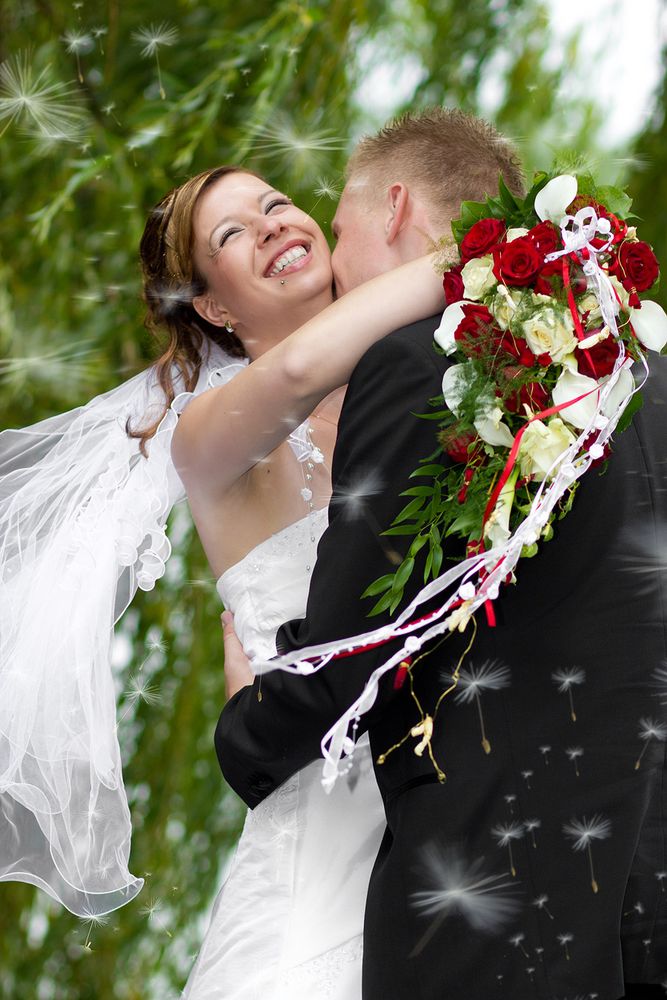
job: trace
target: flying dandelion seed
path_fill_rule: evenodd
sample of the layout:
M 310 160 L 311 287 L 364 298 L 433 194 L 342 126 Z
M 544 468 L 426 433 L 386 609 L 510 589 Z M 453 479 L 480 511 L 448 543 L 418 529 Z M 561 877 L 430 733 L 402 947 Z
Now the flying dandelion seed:
M 532 982 L 534 982 L 534 975 L 535 971 L 536 971 L 534 967 L 526 967 L 526 972 Z
M 269 157 L 297 176 L 308 177 L 317 176 L 322 169 L 327 167 L 331 154 L 344 149 L 346 145 L 345 140 L 328 129 L 299 130 L 287 116 L 280 116 L 270 125 L 261 125 L 255 128 L 252 143 L 252 151 L 259 158 Z
M 74 142 L 79 140 L 83 134 L 85 118 L 84 111 L 74 103 L 74 86 L 53 80 L 49 66 L 34 74 L 27 52 L 19 52 L 0 65 L 0 121 L 7 120 L 0 134 L 0 138 L 12 123 L 27 120 L 39 134 L 49 137 L 57 135 L 64 141 Z
M 86 910 L 83 922 L 88 927 L 86 938 L 83 947 L 88 951 L 92 951 L 91 942 L 92 933 L 95 928 L 107 925 L 110 919 L 109 915 L 102 915 Z
M 489 875 L 484 870 L 482 858 L 470 863 L 464 858 L 460 849 L 452 847 L 442 849 L 433 843 L 423 849 L 421 866 L 422 880 L 430 888 L 411 893 L 411 904 L 424 916 L 437 917 L 412 952 L 412 956 L 420 953 L 448 916 L 459 916 L 466 920 L 473 930 L 492 934 L 497 933 L 512 920 L 520 908 L 520 903 L 516 897 L 516 886 L 503 875 Z
M 163 653 L 167 651 L 168 645 L 164 639 L 150 638 L 146 643 L 146 648 L 150 653 L 159 652 Z
M 132 33 L 133 39 L 142 46 L 141 55 L 148 58 L 155 56 L 160 97 L 163 101 L 166 96 L 163 86 L 159 58 L 159 49 L 163 46 L 171 46 L 175 44 L 179 35 L 178 30 L 166 22 L 156 25 L 152 24 L 147 28 L 142 28 Z
M 524 836 L 524 826 L 516 821 L 508 824 L 500 824 L 492 828 L 491 833 L 494 838 L 498 841 L 499 848 L 508 848 L 510 871 L 512 877 L 516 877 L 517 873 L 515 867 L 512 849 L 512 841 L 520 839 Z
M 575 771 L 577 777 L 580 777 L 580 773 L 578 765 L 578 759 L 583 756 L 584 752 L 583 748 L 579 747 L 570 747 L 565 750 L 565 753 L 569 760 L 574 763 Z
M 573 722 L 577 719 L 573 701 L 572 688 L 585 683 L 586 674 L 584 670 L 579 668 L 574 667 L 560 670 L 552 673 L 552 679 L 558 686 L 559 693 L 567 693 L 570 707 L 570 715 Z
M 591 880 L 591 886 L 594 893 L 599 892 L 599 887 L 595 877 L 591 846 L 591 841 L 607 839 L 611 834 L 611 822 L 599 814 L 595 814 L 590 821 L 584 816 L 582 820 L 574 819 L 563 825 L 563 831 L 566 837 L 573 840 L 572 848 L 575 852 L 586 851 L 588 856 Z
M 664 883 L 667 878 L 667 871 L 660 871 L 655 873 L 655 877 L 658 881 L 662 892 L 665 893 Z
M 514 803 L 516 802 L 517 796 L 513 794 L 509 794 L 504 796 L 504 800 L 508 806 L 512 817 L 514 814 Z
M 541 828 L 541 820 L 535 818 L 529 819 L 524 822 L 524 827 L 526 832 L 530 834 L 532 842 L 534 848 L 537 848 L 537 844 L 535 836 L 535 830 Z
M 146 905 L 140 908 L 139 913 L 147 917 L 148 921 L 155 924 L 171 938 L 172 936 L 165 923 L 162 916 L 163 906 L 162 901 L 156 897 L 151 897 Z
M 90 51 L 93 47 L 93 39 L 89 34 L 74 30 L 66 31 L 62 39 L 66 45 L 66 49 L 69 54 L 75 55 L 79 83 L 83 83 L 84 79 L 81 67 L 80 56 Z
M 564 948 L 566 960 L 570 962 L 569 944 L 574 940 L 574 936 L 571 932 L 557 935 L 557 939 L 560 945 Z
M 639 901 L 634 904 L 630 910 L 624 912 L 622 916 L 627 917 L 633 915 L 641 916 L 644 915 L 645 909 L 643 904 Z
M 652 675 L 653 681 L 651 686 L 658 688 L 659 696 L 661 703 L 667 703 L 667 666 L 663 666 L 655 669 Z
M 523 943 L 525 939 L 525 933 L 518 933 L 509 938 L 509 943 L 515 947 L 521 950 L 525 957 L 530 957 L 528 952 L 527 952 Z
M 534 950 L 540 961 L 544 962 L 543 956 L 545 951 L 544 947 L 536 947 Z
M 532 900 L 532 905 L 542 912 L 544 912 L 551 920 L 555 919 L 547 905 L 549 898 L 545 893 Z
M 101 40 L 103 36 L 107 34 L 108 28 L 104 26 L 99 26 L 91 29 L 91 33 L 93 37 L 98 43 L 100 54 L 104 56 L 104 50 L 103 45 Z
M 125 695 L 131 703 L 135 704 L 141 701 L 150 706 L 154 706 L 160 703 L 161 697 L 156 686 L 150 683 L 144 678 L 140 676 L 135 676 L 130 679 L 129 686 L 125 693 Z
M 543 755 L 545 764 L 547 767 L 549 763 L 549 755 L 551 751 L 552 747 L 548 745 L 544 745 L 539 747 L 539 752 Z
M 644 745 L 638 758 L 635 763 L 635 770 L 639 770 L 643 758 L 652 740 L 664 743 L 667 738 L 667 725 L 661 723 L 649 718 L 641 718 L 639 724 L 639 729 L 638 736 L 640 740 L 644 741 Z
M 532 770 L 521 771 L 521 776 L 526 782 L 527 787 L 530 791 L 532 786 L 531 787 L 530 779 L 534 773 Z
M 462 669 L 459 674 L 458 688 L 454 698 L 455 702 L 463 704 L 468 704 L 474 701 L 476 705 L 479 719 L 482 741 L 482 746 L 486 754 L 491 753 L 491 745 L 486 735 L 484 719 L 481 704 L 481 695 L 486 691 L 496 691 L 501 690 L 509 686 L 511 682 L 511 674 L 509 668 L 498 661 L 484 661 L 478 668 L 471 664 L 470 669 Z
M 324 177 L 317 177 L 316 186 L 314 190 L 314 195 L 319 199 L 326 199 L 334 201 L 338 198 L 341 189 L 341 185 L 332 179 Z

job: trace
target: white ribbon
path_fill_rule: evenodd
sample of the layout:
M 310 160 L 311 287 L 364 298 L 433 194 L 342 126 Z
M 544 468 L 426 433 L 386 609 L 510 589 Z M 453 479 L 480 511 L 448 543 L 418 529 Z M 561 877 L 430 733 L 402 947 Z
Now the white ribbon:
M 587 279 L 588 284 L 598 300 L 604 322 L 614 337 L 618 337 L 616 318 L 619 308 L 613 287 L 606 272 L 602 269 L 597 259 L 598 255 L 607 251 L 612 244 L 611 223 L 607 218 L 599 218 L 593 206 L 588 206 L 579 210 L 574 216 L 566 215 L 561 221 L 560 227 L 564 248 L 546 255 L 544 262 L 548 263 L 575 252 Z M 598 235 L 610 237 L 602 247 L 593 246 L 592 240 Z

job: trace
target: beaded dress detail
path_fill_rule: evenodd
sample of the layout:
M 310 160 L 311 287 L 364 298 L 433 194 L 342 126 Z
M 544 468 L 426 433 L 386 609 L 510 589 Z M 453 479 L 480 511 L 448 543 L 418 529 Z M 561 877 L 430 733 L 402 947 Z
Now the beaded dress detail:
M 225 881 L 216 901 L 204 942 L 182 997 L 189 1000 L 361 1000 L 362 929 L 368 881 L 385 827 L 384 811 L 374 776 L 367 736 L 358 741 L 352 772 L 327 795 L 320 784 L 322 761 L 317 760 L 292 777 L 249 813 Z M 274 656 L 277 630 L 285 621 L 304 616 L 317 543 L 327 524 L 327 511 L 317 509 L 258 545 L 220 577 L 217 587 L 224 606 L 233 612 L 237 634 L 250 658 Z

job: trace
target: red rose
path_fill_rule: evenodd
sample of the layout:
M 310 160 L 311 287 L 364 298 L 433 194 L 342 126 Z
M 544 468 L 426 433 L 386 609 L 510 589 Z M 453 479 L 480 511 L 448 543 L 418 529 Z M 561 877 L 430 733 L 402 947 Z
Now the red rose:
M 610 374 L 613 370 L 618 353 L 618 345 L 615 339 L 610 334 L 604 340 L 585 350 L 576 347 L 576 355 L 579 373 L 595 379 L 599 379 Z
M 538 251 L 544 256 L 562 248 L 562 241 L 560 231 L 554 224 L 548 221 L 544 221 L 534 227 L 526 234 L 525 238 L 531 240 Z
M 520 237 L 502 246 L 494 251 L 494 273 L 497 279 L 510 286 L 524 287 L 532 284 L 536 278 L 543 264 L 543 257 L 534 244 L 528 237 Z
M 643 241 L 626 241 L 620 247 L 616 257 L 609 266 L 609 273 L 616 276 L 627 290 L 640 292 L 649 289 L 659 276 L 659 264 L 651 247 Z
M 517 337 L 507 331 L 503 336 L 499 346 L 512 357 L 516 359 L 521 366 L 526 367 L 533 367 L 536 363 L 546 368 L 551 362 L 551 357 L 547 353 L 537 356 L 531 351 L 527 343 L 523 338 Z
M 463 265 L 461 264 L 452 267 L 445 272 L 443 279 L 443 285 L 446 304 L 450 305 L 464 299 L 464 285 L 461 273 Z
M 456 426 L 442 430 L 440 434 L 440 442 L 447 455 L 455 462 L 465 464 L 480 452 L 481 443 L 477 434 L 470 430 L 461 430 Z
M 521 385 L 516 389 L 508 393 L 505 398 L 506 409 L 514 413 L 523 412 L 524 404 L 536 413 L 546 409 L 550 400 L 549 394 L 542 384 L 536 381 L 531 381 Z M 520 373 L 520 369 L 509 366 L 502 371 L 506 378 L 511 381 Z
M 464 317 L 455 331 L 454 337 L 460 349 L 470 357 L 480 357 L 486 352 L 495 350 L 502 333 L 496 326 L 494 319 L 487 307 L 471 303 L 467 303 L 462 306 Z
M 534 290 L 536 294 L 553 295 L 555 290 L 553 278 L 560 279 L 560 285 L 562 289 L 562 259 L 558 259 L 544 265 L 541 269 L 534 285 Z
M 463 264 L 474 258 L 482 256 L 496 246 L 504 236 L 506 227 L 503 221 L 492 218 L 484 218 L 473 225 L 462 241 L 460 250 L 461 260 Z

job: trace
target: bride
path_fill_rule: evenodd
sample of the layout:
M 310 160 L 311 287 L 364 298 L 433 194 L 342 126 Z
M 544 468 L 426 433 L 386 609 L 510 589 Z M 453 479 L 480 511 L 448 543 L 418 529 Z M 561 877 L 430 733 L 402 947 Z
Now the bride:
M 272 656 L 277 629 L 284 621 L 303 615 L 318 540 L 324 529 L 331 490 L 329 471 L 345 384 L 359 359 L 374 342 L 392 330 L 437 312 L 442 304 L 442 283 L 428 258 L 411 262 L 333 301 L 330 252 L 317 223 L 261 178 L 236 167 L 220 167 L 197 176 L 163 198 L 149 218 L 140 246 L 149 325 L 168 334 L 168 347 L 151 369 L 73 412 L 0 436 L 0 880 L 30 881 L 82 916 L 100 915 L 128 902 L 142 886 L 128 871 L 129 815 L 122 780 L 109 663 L 110 623 L 119 619 L 138 586 L 148 590 L 163 572 L 170 548 L 164 532 L 167 515 L 184 488 L 224 606 L 234 613 L 236 628 L 249 658 Z M 296 1000 L 321 997 L 351 1000 L 361 997 L 361 935 L 366 887 L 385 823 L 367 746 L 346 784 L 325 796 L 316 764 L 295 776 L 250 813 L 184 996 L 192 1000 Z
M 377 280 L 333 303 L 330 255 L 324 236 L 314 221 L 261 179 L 249 173 L 222 169 L 197 177 L 159 204 L 159 226 L 149 225 L 142 244 L 148 301 L 160 302 L 154 292 L 173 281 L 195 287 L 179 329 L 171 317 L 171 329 L 186 342 L 193 322 L 223 336 L 226 348 L 249 359 L 232 378 L 191 400 L 182 413 L 172 441 L 172 457 L 185 487 L 195 524 L 216 577 L 222 603 L 234 613 L 236 628 L 250 658 L 275 655 L 275 632 L 284 621 L 304 615 L 310 575 L 331 492 L 330 465 L 345 382 L 364 351 L 389 330 L 434 313 L 441 301 L 440 282 L 427 258 Z M 384 829 L 384 816 L 366 740 L 351 780 L 328 796 L 322 790 L 318 763 L 306 768 L 250 812 L 228 876 L 216 902 L 210 927 L 183 996 L 192 1000 L 220 998 L 335 998 L 349 1000 L 361 997 L 361 938 L 367 884 Z M 164 260 L 162 274 L 151 265 Z

